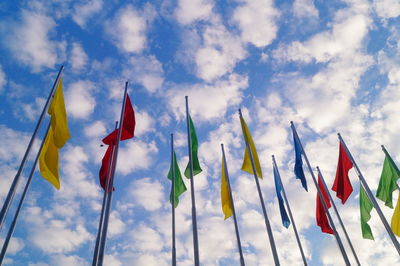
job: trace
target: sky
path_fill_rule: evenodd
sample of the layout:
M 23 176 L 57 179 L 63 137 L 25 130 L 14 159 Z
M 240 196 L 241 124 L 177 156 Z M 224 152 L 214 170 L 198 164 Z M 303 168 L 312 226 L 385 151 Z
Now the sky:
M 384 158 L 380 145 L 384 144 L 396 162 L 400 163 L 400 108 L 400 2 L 396 0 L 314 0 L 237 0 L 233 1 L 191 0 L 119 1 L 24 0 L 0 2 L 0 169 L 1 175 L 0 202 L 4 201 L 60 66 L 64 65 L 63 86 L 71 138 L 60 152 L 61 190 L 57 190 L 36 172 L 26 198 L 6 259 L 6 265 L 54 266 L 91 264 L 103 193 L 99 185 L 98 173 L 105 148 L 100 146 L 102 138 L 112 131 L 119 117 L 125 81 L 129 81 L 129 94 L 135 110 L 137 124 L 134 138 L 121 143 L 115 180 L 115 189 L 104 265 L 171 265 L 171 206 L 169 202 L 170 182 L 167 178 L 170 161 L 170 134 L 174 133 L 177 158 L 182 172 L 188 163 L 185 112 L 185 95 L 189 96 L 189 106 L 199 141 L 199 159 L 204 172 L 194 177 L 201 265 L 239 265 L 233 219 L 224 220 L 220 201 L 221 143 L 224 143 L 246 265 L 273 265 L 272 255 L 253 176 L 240 170 L 244 148 L 238 113 L 240 107 L 258 150 L 264 177 L 260 182 L 281 265 L 302 265 L 292 227 L 283 228 L 274 186 L 271 155 L 275 155 L 282 179 L 309 265 L 345 265 L 334 238 L 321 232 L 315 221 L 316 190 L 305 167 L 309 190 L 305 191 L 294 175 L 294 151 L 289 122 L 293 120 L 312 166 L 319 166 L 329 187 L 333 184 L 338 156 L 337 132 L 341 133 L 373 192 L 377 189 Z M 375 240 L 362 240 L 359 207 L 359 181 L 353 168 L 349 174 L 354 191 L 344 206 L 335 196 L 335 201 L 362 265 L 396 265 L 400 259 L 374 209 L 370 223 Z M 176 212 L 177 255 L 178 265 L 193 265 L 190 189 L 181 196 Z M 22 175 L 25 181 L 49 120 L 47 115 Z M 393 211 L 378 201 L 389 223 Z M 2 242 L 11 219 L 9 215 L 0 236 Z M 347 244 L 342 238 L 351 263 L 356 264 Z M 20 182 L 17 196 L 18 200 L 25 182 Z M 16 209 L 16 200 L 10 210 L 10 215 Z

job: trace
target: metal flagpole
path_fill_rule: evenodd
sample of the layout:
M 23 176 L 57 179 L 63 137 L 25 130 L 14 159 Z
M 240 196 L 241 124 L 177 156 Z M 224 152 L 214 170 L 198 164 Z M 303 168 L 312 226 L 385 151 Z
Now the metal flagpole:
M 269 239 L 270 244 L 272 251 L 275 264 L 276 265 L 280 265 L 280 264 L 275 244 L 274 240 L 271 226 L 268 217 L 261 190 L 257 175 L 254 161 L 252 152 L 251 151 L 249 143 L 246 141 L 246 147 L 248 151 L 250 158 L 251 163 L 256 184 L 261 204 L 265 222 Z M 239 115 L 242 119 L 242 113 L 240 108 L 239 111 Z
M 300 240 L 295 223 L 290 207 L 289 202 L 287 198 L 285 190 L 280 176 L 279 170 L 276 163 L 274 155 L 272 155 L 273 165 L 273 166 L 277 171 L 278 175 L 277 175 L 281 186 L 282 188 L 282 193 L 287 207 L 291 222 L 292 222 L 293 228 L 300 251 L 303 261 L 304 265 L 307 266 L 307 262 L 305 256 Z
M 225 154 L 224 150 L 224 146 L 225 145 L 221 144 L 222 153 L 223 155 L 224 165 L 224 169 L 226 176 L 228 187 L 229 194 L 231 205 L 233 216 L 237 241 L 240 258 L 240 264 L 241 266 L 245 266 L 241 243 L 237 221 L 232 194 L 230 183 L 229 175 L 227 166 Z
M 185 96 L 186 106 L 187 129 L 188 139 L 189 160 L 190 178 L 191 193 L 192 209 L 192 220 L 193 234 L 194 254 L 195 266 L 199 266 L 200 262 L 199 261 L 199 254 L 198 239 L 197 226 L 196 209 L 195 200 L 194 185 L 193 170 L 192 153 L 191 138 L 189 120 L 188 96 Z
M 175 231 L 175 171 L 174 148 L 173 139 L 173 135 L 171 132 L 171 162 L 172 182 L 172 186 L 171 190 L 172 194 L 172 266 L 176 266 L 176 250 Z
M 386 156 L 387 155 L 390 159 L 391 157 L 384 146 L 385 145 L 381 145 L 382 149 Z M 396 186 L 400 193 L 400 187 L 398 183 L 396 181 Z M 396 169 L 397 167 L 394 162 L 392 163 L 395 165 Z
M 322 192 L 320 189 L 319 185 L 318 185 L 313 171 L 308 159 L 296 130 L 293 122 L 291 120 L 291 127 L 295 135 L 299 141 L 300 146 L 304 157 L 307 164 L 308 168 L 318 192 L 318 195 L 323 205 L 333 231 L 334 231 L 334 235 L 340 250 L 345 261 L 346 265 L 350 265 L 350 262 L 347 255 L 342 242 L 334 224 L 328 208 L 323 196 Z
M 49 122 L 47 129 L 42 141 L 41 145 L 34 162 L 32 166 L 30 174 L 27 181 L 23 192 L 21 197 L 16 211 L 14 215 L 14 217 L 7 234 L 5 241 L 4 241 L 0 256 L 0 265 L 2 265 L 8 246 L 13 233 L 15 229 L 17 220 L 24 201 L 27 192 L 34 174 L 38 160 L 39 160 L 40 154 L 44 145 L 51 123 Z
M 357 265 L 361 265 L 354 248 L 348 234 L 346 229 L 340 216 L 335 203 L 326 184 L 322 174 L 318 166 L 316 167 L 320 178 L 321 178 L 324 188 L 327 193 L 332 204 L 334 210 L 341 226 L 346 238 L 349 245 L 351 249 L 357 263 Z
M 396 249 L 400 256 L 400 246 L 390 227 L 383 214 L 376 200 L 362 174 L 350 152 L 347 147 L 343 139 L 340 134 L 341 133 L 338 133 L 338 137 L 340 141 L 343 145 L 354 166 L 358 176 L 367 194 L 374 206 L 380 218 L 394 245 Z
M 64 66 L 61 66 L 49 95 L 45 104 L 42 111 L 31 138 L 20 165 L 16 175 L 14 178 L 6 198 L 2 208 L 0 212 L 0 231 L 4 223 L 7 213 L 12 201 L 16 191 L 20 178 L 22 172 L 27 158 L 30 152 L 32 146 L 34 142 L 40 126 L 46 111 L 48 105 L 55 89 Z
M 105 182 L 105 186 L 104 191 L 102 205 L 101 214 L 99 224 L 96 241 L 92 264 L 92 266 L 94 266 L 98 264 L 99 256 L 99 252 L 100 240 L 102 236 L 102 233 L 104 221 L 104 215 L 106 202 L 108 201 L 108 192 L 107 187 L 109 183 L 109 182 L 113 159 L 114 159 L 114 153 L 115 149 L 114 144 L 112 147 L 109 165 L 108 164 L 108 169 Z M 116 121 L 115 125 L 115 129 L 117 129 L 118 125 L 118 121 Z
M 114 178 L 117 162 L 118 155 L 118 151 L 122 130 L 123 124 L 123 120 L 125 108 L 126 100 L 127 96 L 128 82 L 125 83 L 125 88 L 120 119 L 119 124 L 118 135 L 115 147 L 115 158 L 112 165 L 112 170 L 110 174 L 109 183 L 106 187 L 107 192 L 108 191 L 109 195 L 108 200 L 106 203 L 105 215 L 104 220 L 103 231 L 101 236 L 99 252 L 99 256 L 98 265 L 102 266 L 103 265 L 105 245 L 106 243 L 107 234 L 109 219 L 111 206 L 113 190 Z

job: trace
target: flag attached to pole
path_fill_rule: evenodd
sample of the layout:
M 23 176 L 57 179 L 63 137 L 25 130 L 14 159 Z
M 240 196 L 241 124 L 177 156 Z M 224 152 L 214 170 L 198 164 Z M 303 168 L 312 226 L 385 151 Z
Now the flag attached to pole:
M 191 141 L 192 160 L 193 168 L 193 176 L 194 176 L 202 172 L 199 161 L 198 156 L 198 141 L 196 131 L 192 120 L 190 114 L 189 116 L 189 126 Z M 190 178 L 190 162 L 188 162 L 188 164 L 185 170 L 184 175 L 188 178 Z
M 167 178 L 172 181 L 172 178 L 174 178 L 175 195 L 174 205 L 175 209 L 178 205 L 179 201 L 179 196 L 187 190 L 187 189 L 182 179 L 181 173 L 176 159 L 176 155 L 174 151 L 173 153 L 174 173 L 174 177 L 172 175 L 172 164 L 170 167 Z M 171 205 L 173 201 L 172 196 L 173 195 L 172 190 L 174 188 L 171 188 L 170 199 Z
M 262 172 L 261 168 L 257 151 L 251 135 L 246 123 L 242 116 L 240 116 L 241 127 L 242 129 L 243 135 L 246 145 L 249 144 L 250 148 L 253 158 L 257 175 L 258 177 L 262 179 Z M 253 169 L 251 163 L 250 155 L 248 150 L 246 146 L 245 148 L 244 157 L 241 169 L 246 172 L 252 174 L 254 174 Z
M 317 225 L 320 227 L 322 232 L 330 234 L 334 234 L 334 233 L 328 221 L 326 212 L 319 196 L 317 192 L 316 203 L 316 217 Z M 327 192 L 324 187 L 320 176 L 318 176 L 318 185 L 322 194 L 328 210 L 331 206 Z
M 370 227 L 368 224 L 369 219 L 370 220 L 371 216 L 370 214 L 373 207 L 372 203 L 368 197 L 362 185 L 360 183 L 360 193 L 359 197 L 360 209 L 361 223 L 362 235 L 364 239 L 367 239 L 374 240 L 374 238 Z
M 336 196 L 341 199 L 343 205 L 345 203 L 352 192 L 353 190 L 348 174 L 349 170 L 353 167 L 353 164 L 348 156 L 348 155 L 342 143 L 340 141 L 339 150 L 339 155 L 337 168 L 336 175 L 332 189 L 332 190 L 336 192 Z
M 222 158 L 221 180 L 221 196 L 222 210 L 224 214 L 225 217 L 224 218 L 225 220 L 232 216 L 233 212 L 232 207 L 232 203 L 230 197 L 228 184 L 225 169 L 225 165 L 224 158 Z
M 393 191 L 397 190 L 397 181 L 400 177 L 400 172 L 392 159 L 389 154 L 385 152 L 385 158 L 383 167 L 380 179 L 378 188 L 376 193 L 376 197 L 385 202 L 385 205 L 393 209 L 392 197 Z
M 399 196 L 396 206 L 396 207 L 391 220 L 391 226 L 393 233 L 400 237 L 400 193 Z
M 294 143 L 295 155 L 295 161 L 294 172 L 297 179 L 300 179 L 301 182 L 303 187 L 306 191 L 308 191 L 306 179 L 304 174 L 302 158 L 302 150 L 300 141 L 296 133 L 295 133 L 293 128 L 292 127 Z
M 50 182 L 56 189 L 60 189 L 60 181 L 58 165 L 59 149 L 62 148 L 70 137 L 67 118 L 62 87 L 62 78 L 60 75 L 58 84 L 51 103 L 49 107 L 48 112 L 51 116 L 50 128 L 47 135 L 40 155 L 39 162 L 40 172 L 43 178 Z
M 276 192 L 278 200 L 282 223 L 286 228 L 288 228 L 290 224 L 290 221 L 285 208 L 284 203 L 282 196 L 282 188 L 280 183 L 279 174 L 275 166 L 275 164 L 273 167 L 274 177 Z

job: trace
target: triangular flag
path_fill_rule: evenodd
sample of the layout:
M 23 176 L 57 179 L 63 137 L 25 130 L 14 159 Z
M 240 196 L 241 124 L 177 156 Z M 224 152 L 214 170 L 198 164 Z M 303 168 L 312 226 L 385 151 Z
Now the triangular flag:
M 360 183 L 360 192 L 359 197 L 360 209 L 361 223 L 362 235 L 364 239 L 367 239 L 374 240 L 371 229 L 367 222 L 369 221 L 371 217 L 370 213 L 373 207 L 372 203 L 368 197 L 362 185 Z
M 179 202 L 179 197 L 182 193 L 186 191 L 187 189 L 182 179 L 181 173 L 178 165 L 175 152 L 173 152 L 173 156 L 174 172 L 174 180 L 175 194 L 174 205 L 175 209 L 178 206 Z M 167 176 L 169 180 L 172 180 L 172 163 L 171 165 Z M 170 198 L 171 205 L 173 202 L 172 196 L 173 192 L 171 187 Z
M 225 170 L 225 165 L 224 158 L 222 158 L 221 180 L 221 196 L 222 210 L 225 216 L 224 218 L 225 220 L 230 217 L 231 217 L 233 212 L 232 209 L 232 203 L 230 197 L 229 190 L 226 173 Z
M 321 200 L 320 199 L 319 194 L 317 191 L 316 202 L 316 218 L 317 224 L 321 229 L 322 232 L 330 234 L 334 234 L 334 233 L 328 221 L 327 216 L 325 209 Z M 319 175 L 318 177 L 318 185 L 322 193 L 323 197 L 324 200 L 328 209 L 331 207 L 330 201 L 326 191 L 322 183 L 321 177 Z
M 339 150 L 339 155 L 337 168 L 336 175 L 333 186 L 332 185 L 332 190 L 336 192 L 336 196 L 342 200 L 342 204 L 344 204 L 352 192 L 353 190 L 352 186 L 350 182 L 348 174 L 349 170 L 353 167 L 353 165 L 344 147 L 340 141 Z
M 279 178 L 279 174 L 275 166 L 275 164 L 273 167 L 274 177 L 276 192 L 278 200 L 281 217 L 282 223 L 286 228 L 288 228 L 290 224 L 290 220 L 288 216 L 285 208 L 283 199 L 281 194 L 282 190 L 282 189 Z
M 190 114 L 189 116 L 189 126 L 191 141 L 192 158 L 193 172 L 193 176 L 194 176 L 202 172 L 199 161 L 198 156 L 198 141 L 195 128 L 192 120 Z M 190 162 L 188 162 L 188 164 L 185 170 L 184 175 L 188 178 L 190 179 Z
M 255 166 L 256 172 L 258 177 L 261 178 L 263 177 L 258 155 L 257 151 L 250 133 L 246 123 L 242 116 L 240 118 L 241 126 L 243 135 L 245 142 L 245 148 L 244 157 L 241 169 L 246 172 L 252 174 L 253 174 L 253 169 L 251 163 L 250 156 L 249 152 L 247 148 L 247 143 L 249 144 L 251 152 Z
M 392 198 L 392 194 L 397 188 L 397 181 L 400 177 L 400 172 L 399 170 L 392 159 L 389 154 L 385 153 L 386 154 L 383 167 L 382 172 L 380 179 L 378 188 L 376 193 L 376 197 L 380 199 L 384 202 L 387 207 L 393 208 Z
M 293 133 L 294 144 L 295 152 L 295 164 L 294 171 L 296 178 L 301 180 L 302 185 L 305 190 L 308 191 L 306 179 L 304 174 L 302 158 L 302 151 L 300 141 L 294 131 L 294 129 L 292 129 Z

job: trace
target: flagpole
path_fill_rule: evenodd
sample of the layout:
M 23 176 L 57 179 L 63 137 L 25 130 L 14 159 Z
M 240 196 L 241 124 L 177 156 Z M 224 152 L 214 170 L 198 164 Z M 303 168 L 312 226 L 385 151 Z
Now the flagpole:
M 332 204 L 334 210 L 341 226 L 346 238 L 349 245 L 351 249 L 353 254 L 356 261 L 359 266 L 361 265 L 355 250 L 350 239 L 346 229 L 337 209 L 336 205 L 334 201 L 326 184 L 322 174 L 318 166 L 316 167 L 320 178 L 321 178 L 324 188 L 327 193 Z
M 47 136 L 51 124 L 49 121 L 49 125 L 48 125 L 40 147 L 34 162 L 31 169 L 28 179 L 25 185 L 24 190 L 21 197 L 16 211 L 14 215 L 14 217 L 7 234 L 5 241 L 4 241 L 0 256 L 0 265 L 2 265 L 8 246 L 13 233 L 15 229 L 17 220 L 24 201 L 27 192 L 33 177 L 34 173 L 36 169 L 37 162 L 39 158 Z
M 0 212 L 0 231 L 4 223 L 7 213 L 15 194 L 20 178 L 22 172 L 24 168 L 25 163 L 34 142 L 40 126 L 46 111 L 48 105 L 58 82 L 60 76 L 64 67 L 62 65 L 58 73 L 55 81 L 46 102 L 44 106 L 41 114 L 35 128 L 28 145 L 16 175 L 14 178 L 2 208 Z
M 382 149 L 386 156 L 387 156 L 393 160 L 389 154 L 384 146 L 385 145 L 381 145 Z M 400 187 L 398 183 L 396 181 L 396 186 L 400 193 Z M 396 167 L 398 166 L 393 162 L 393 165 L 397 168 L 395 169 L 400 170 Z
M 340 250 L 345 261 L 346 265 L 351 265 L 345 250 L 342 242 L 334 224 L 328 208 L 324 198 L 321 190 L 317 182 L 313 171 L 306 154 L 302 144 L 296 130 L 293 122 L 291 120 L 291 127 L 294 133 L 299 141 L 300 146 L 306 162 L 314 183 L 317 189 L 319 198 L 322 203 L 329 220 L 329 222 L 334 232 L 334 235 Z
M 102 266 L 103 265 L 105 245 L 106 243 L 107 233 L 111 206 L 113 191 L 114 178 L 117 162 L 119 145 L 123 126 L 123 120 L 125 108 L 126 100 L 127 96 L 128 82 L 126 82 L 121 112 L 119 124 L 118 135 L 115 147 L 115 160 L 113 160 L 112 169 L 110 175 L 109 182 L 108 186 L 105 187 L 109 194 L 108 201 L 106 202 L 106 206 L 104 222 L 102 235 L 101 236 L 99 252 L 99 258 L 98 265 Z
M 115 151 L 114 144 L 112 147 L 110 159 L 108 166 L 107 177 L 106 175 L 105 185 L 102 204 L 101 214 L 99 224 L 96 241 L 92 264 L 92 266 L 96 266 L 98 264 L 99 256 L 99 250 L 100 240 L 102 236 L 102 232 L 103 228 L 104 220 L 105 205 L 108 199 L 108 195 L 107 191 L 108 191 L 107 187 L 109 183 L 109 178 L 112 166 L 112 164 L 114 157 L 114 149 Z M 115 125 L 115 129 L 117 129 L 118 125 L 118 121 L 116 121 Z
M 194 187 L 193 168 L 191 138 L 189 120 L 188 96 L 185 96 L 186 106 L 186 113 L 188 141 L 189 160 L 190 180 L 191 191 L 192 211 L 192 218 L 193 236 L 194 252 L 194 256 L 195 266 L 199 266 L 200 262 L 199 261 L 199 254 L 198 239 L 197 224 L 196 211 L 195 198 Z
M 275 264 L 276 265 L 280 265 L 280 264 L 274 240 L 271 226 L 268 217 L 262 194 L 260 186 L 257 175 L 254 161 L 252 152 L 251 151 L 249 143 L 245 140 L 247 150 L 248 150 L 249 155 L 255 180 L 260 200 L 264 217 L 265 222 L 269 239 L 270 244 Z M 241 119 L 242 117 L 242 113 L 240 108 L 239 110 L 239 115 Z
M 175 175 L 174 150 L 173 137 L 173 133 L 171 133 L 171 159 L 172 185 L 172 190 L 171 188 L 172 196 L 172 266 L 176 266 L 176 250 L 175 231 Z
M 222 144 L 221 143 L 222 155 L 223 153 L 224 166 L 224 170 L 226 175 L 226 179 L 227 181 L 229 194 L 231 205 L 233 216 L 237 241 L 240 258 L 240 264 L 241 266 L 245 266 L 241 243 L 237 221 L 235 209 L 232 194 L 228 170 L 226 160 L 224 149 L 224 145 Z
M 358 176 L 367 194 L 375 208 L 382 222 L 392 241 L 396 249 L 400 256 L 400 246 L 389 225 L 377 202 L 361 172 L 353 157 L 340 134 L 341 133 L 338 133 L 338 137 L 340 141 L 343 145 L 354 166 Z
M 300 252 L 303 260 L 304 265 L 307 266 L 307 262 L 305 256 L 300 240 L 295 223 L 288 200 L 286 194 L 278 168 L 275 160 L 275 156 L 273 155 L 272 154 L 273 165 L 277 171 L 278 175 L 277 175 L 281 186 L 282 188 L 282 193 L 287 207 L 291 222 L 292 222 L 293 228 L 296 238 L 297 243 L 299 247 Z

